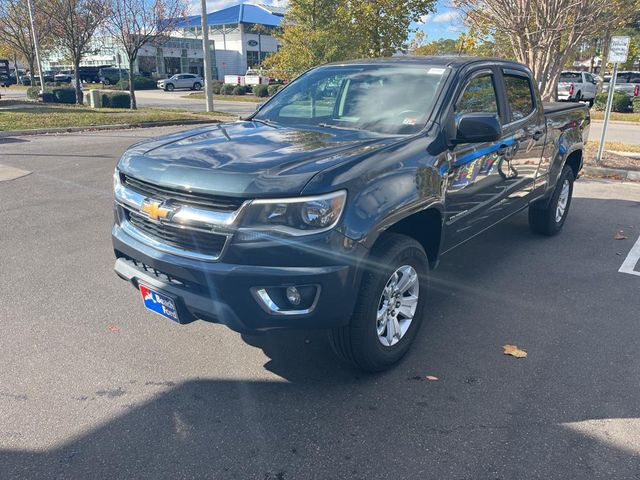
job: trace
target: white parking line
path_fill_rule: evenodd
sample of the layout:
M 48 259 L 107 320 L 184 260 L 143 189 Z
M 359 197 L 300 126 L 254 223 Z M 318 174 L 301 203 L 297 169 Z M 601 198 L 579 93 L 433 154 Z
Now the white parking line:
M 619 270 L 619 272 L 624 273 L 640 276 L 640 271 L 636 271 L 635 267 L 638 263 L 640 259 L 640 236 L 635 244 L 634 244 Z

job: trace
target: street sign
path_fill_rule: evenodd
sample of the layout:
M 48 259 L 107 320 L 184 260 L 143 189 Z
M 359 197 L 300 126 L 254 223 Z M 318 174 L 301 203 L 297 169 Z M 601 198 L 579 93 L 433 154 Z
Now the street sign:
M 609 81 L 609 90 L 605 109 L 604 120 L 600 143 L 596 157 L 596 163 L 599 164 L 602 158 L 604 152 L 606 136 L 608 127 L 610 112 L 611 112 L 615 87 L 617 80 L 618 64 L 623 63 L 627 61 L 630 40 L 630 36 L 611 36 L 608 57 L 608 63 L 613 63 L 613 71 Z
M 608 63 L 623 63 L 627 61 L 628 53 L 630 42 L 630 36 L 612 36 L 610 42 L 609 52 L 608 57 Z

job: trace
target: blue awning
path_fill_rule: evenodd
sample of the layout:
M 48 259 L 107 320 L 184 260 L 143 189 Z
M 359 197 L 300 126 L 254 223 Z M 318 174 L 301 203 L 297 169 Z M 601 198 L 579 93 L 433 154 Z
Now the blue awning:
M 279 26 L 283 18 L 282 10 L 275 7 L 271 10 L 269 6 L 264 5 L 244 4 L 240 3 L 221 10 L 207 14 L 208 25 L 213 25 L 234 24 L 241 23 L 258 24 L 275 27 Z M 176 26 L 179 28 L 186 28 L 199 27 L 201 23 L 201 15 L 190 16 L 178 22 Z

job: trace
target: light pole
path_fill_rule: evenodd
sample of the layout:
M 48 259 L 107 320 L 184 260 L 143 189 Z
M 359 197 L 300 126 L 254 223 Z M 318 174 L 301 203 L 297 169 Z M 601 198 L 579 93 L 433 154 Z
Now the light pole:
M 212 112 L 214 108 L 213 103 L 213 97 L 211 73 L 211 68 L 210 63 L 211 59 L 210 54 L 209 35 L 206 0 L 201 0 L 201 21 L 203 48 L 203 60 L 205 85 L 206 105 L 206 112 Z
M 36 58 L 36 62 L 38 67 L 40 80 L 41 84 L 41 92 L 43 95 L 45 84 L 44 79 L 40 57 L 38 39 L 35 27 L 34 20 L 32 1 L 31 0 L 27 0 L 27 4 L 29 12 L 29 16 L 32 33 L 34 42 L 34 47 Z

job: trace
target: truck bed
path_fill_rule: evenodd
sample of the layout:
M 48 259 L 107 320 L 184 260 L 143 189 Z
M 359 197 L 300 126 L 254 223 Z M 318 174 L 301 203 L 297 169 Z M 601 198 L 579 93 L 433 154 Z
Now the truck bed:
M 576 109 L 584 108 L 585 106 L 584 104 L 577 102 L 543 102 L 544 109 L 545 113 L 550 114 L 555 114 L 561 112 L 568 111 Z

